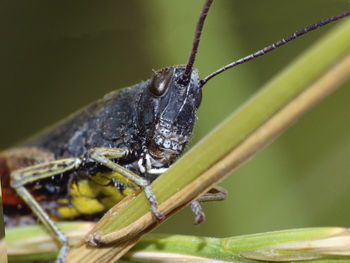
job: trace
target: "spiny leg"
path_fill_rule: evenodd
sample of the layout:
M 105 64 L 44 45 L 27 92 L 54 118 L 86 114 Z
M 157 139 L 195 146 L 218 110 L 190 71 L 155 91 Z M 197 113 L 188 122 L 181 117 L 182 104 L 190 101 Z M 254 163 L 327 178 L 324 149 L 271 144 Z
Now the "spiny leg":
M 65 159 L 53 161 L 41 164 L 30 166 L 22 169 L 16 170 L 11 173 L 11 187 L 15 189 L 17 193 L 33 212 L 47 228 L 53 235 L 56 240 L 61 244 L 61 247 L 57 258 L 56 263 L 64 263 L 69 249 L 68 241 L 66 237 L 63 233 L 50 218 L 48 214 L 44 211 L 40 205 L 23 185 L 33 182 L 59 174 L 63 173 L 76 168 L 81 164 L 81 160 L 77 158 L 68 158 L 70 159 Z
M 218 201 L 226 200 L 227 192 L 224 188 L 217 186 L 211 189 L 206 193 L 198 197 L 196 200 L 192 201 L 190 205 L 191 209 L 194 213 L 196 215 L 195 220 L 195 224 L 199 224 L 203 222 L 204 221 L 206 217 L 204 211 L 203 211 L 199 202 Z M 142 168 L 146 171 L 151 174 L 161 174 L 165 172 L 168 168 L 153 169 L 151 166 L 149 159 L 149 155 L 147 153 L 146 156 L 146 169 L 145 167 L 141 167 Z M 142 166 L 142 164 L 139 164 L 139 166 Z
M 225 200 L 227 195 L 227 191 L 224 188 L 217 186 L 211 189 L 206 193 L 200 196 L 195 200 L 191 202 L 190 206 L 195 215 L 196 215 L 195 220 L 195 224 L 199 224 L 203 222 L 206 218 L 204 213 L 199 202 L 217 201 L 221 201 Z
M 157 211 L 158 204 L 155 196 L 148 181 L 138 175 L 118 164 L 110 160 L 113 159 L 118 159 L 126 156 L 130 152 L 126 149 L 118 148 L 95 148 L 90 150 L 88 154 L 89 158 L 111 169 L 112 170 L 121 174 L 126 178 L 130 180 L 138 186 L 143 188 L 146 196 L 150 204 L 151 212 L 155 216 L 157 220 L 162 220 L 165 216 Z
M 67 238 L 64 234 L 50 218 L 48 215 L 42 208 L 38 202 L 36 202 L 32 195 L 27 191 L 24 186 L 20 186 L 16 188 L 16 190 L 17 194 L 21 197 L 30 208 L 37 216 L 50 232 L 54 234 L 54 236 L 61 245 L 56 262 L 57 263 L 61 263 L 65 262 L 65 259 L 69 249 L 69 246 Z

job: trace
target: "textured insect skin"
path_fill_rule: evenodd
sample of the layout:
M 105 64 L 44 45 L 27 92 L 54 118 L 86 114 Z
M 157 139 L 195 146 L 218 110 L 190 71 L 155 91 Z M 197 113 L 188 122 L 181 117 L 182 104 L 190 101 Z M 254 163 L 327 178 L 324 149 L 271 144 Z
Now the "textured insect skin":
M 195 112 L 200 103 L 201 97 L 201 90 L 199 86 L 198 72 L 196 76 L 188 87 L 183 87 L 175 84 L 177 80 L 175 77 L 167 93 L 160 97 L 156 97 L 149 91 L 154 77 L 129 88 L 118 90 L 105 95 L 103 99 L 99 100 L 58 125 L 37 137 L 27 142 L 25 146 L 33 146 L 48 150 L 54 154 L 55 158 L 78 157 L 86 154 L 89 149 L 96 147 L 126 148 L 131 149 L 134 153 L 135 157 L 139 157 L 144 148 L 156 147 L 157 144 L 155 136 L 161 122 L 169 124 L 169 131 L 178 134 L 182 134 L 187 137 L 191 135 L 195 120 Z M 168 159 L 169 163 L 173 162 L 175 157 L 182 152 L 183 146 L 179 148 L 175 155 Z M 177 69 L 176 75 L 179 76 L 182 71 L 181 67 Z M 159 147 L 157 151 L 163 151 Z M 186 144 L 188 140 L 182 143 Z
M 153 181 L 159 174 L 152 174 L 151 169 L 168 168 L 182 152 L 189 140 L 194 126 L 196 111 L 200 104 L 201 98 L 201 91 L 197 69 L 193 69 L 189 85 L 183 86 L 177 82 L 183 71 L 183 66 L 176 66 L 163 69 L 159 71 L 150 79 L 131 87 L 112 92 L 39 135 L 28 141 L 22 146 L 26 149 L 33 149 L 50 154 L 50 159 L 58 159 L 74 157 L 82 158 L 83 162 L 80 167 L 63 175 L 58 175 L 35 182 L 36 195 L 42 195 L 53 202 L 59 197 L 69 197 L 72 180 L 77 181 L 100 172 L 108 171 L 108 169 L 89 159 L 89 150 L 97 147 L 116 148 L 128 149 L 129 154 L 123 158 L 114 161 L 142 176 L 149 182 Z M 163 86 L 162 95 L 154 94 L 155 88 Z M 9 171 L 1 173 L 1 179 L 6 180 Z M 3 157 L 3 163 L 2 167 L 6 167 L 6 158 Z M 15 168 L 22 168 L 26 165 L 20 165 Z M 123 188 L 122 184 L 116 187 Z M 6 213 L 6 203 L 4 203 Z
M 78 217 L 84 219 L 96 219 L 106 210 L 121 200 L 125 193 L 136 185 L 144 190 L 151 212 L 156 220 L 162 220 L 165 216 L 158 211 L 158 203 L 151 187 L 150 183 L 170 166 L 183 151 L 191 136 L 195 120 L 195 113 L 201 102 L 201 88 L 212 78 L 226 70 L 272 51 L 297 37 L 329 23 L 350 15 L 350 11 L 322 20 L 252 54 L 228 64 L 199 81 L 198 70 L 193 68 L 204 22 L 213 0 L 206 0 L 197 23 L 191 51 L 186 66 L 168 67 L 156 72 L 152 78 L 135 86 L 111 93 L 36 137 L 19 146 L 0 153 L 0 177 L 2 185 L 5 215 L 13 223 L 13 215 L 22 218 L 22 207 L 32 211 L 46 227 L 60 245 L 56 263 L 65 262 L 69 249 L 68 239 L 55 223 L 53 219 L 73 219 Z M 196 215 L 195 222 L 200 224 L 205 217 L 198 201 L 221 200 L 225 199 L 225 191 L 212 189 L 205 198 L 199 197 L 190 204 Z M 11 207 L 14 213 L 10 215 Z

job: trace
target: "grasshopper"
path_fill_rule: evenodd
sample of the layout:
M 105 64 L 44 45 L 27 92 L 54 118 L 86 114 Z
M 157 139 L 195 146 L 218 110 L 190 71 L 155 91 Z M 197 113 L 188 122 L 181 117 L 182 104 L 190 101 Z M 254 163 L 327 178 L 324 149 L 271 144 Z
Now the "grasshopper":
M 317 28 L 350 15 L 349 11 L 326 19 L 302 29 L 256 52 L 231 63 L 221 68 L 200 80 L 198 70 L 193 67 L 205 19 L 213 0 L 206 0 L 198 21 L 190 54 L 186 65 L 167 67 L 156 71 L 151 78 L 134 86 L 109 93 L 99 100 L 86 107 L 21 145 L 4 151 L 0 153 L 0 167 L 6 224 L 11 225 L 22 224 L 24 219 L 32 221 L 34 214 L 44 224 L 53 236 L 62 245 L 56 262 L 64 262 L 69 248 L 66 237 L 55 224 L 55 220 L 82 218 L 83 219 L 95 219 L 129 193 L 139 188 L 143 189 L 148 199 L 151 212 L 158 221 L 164 217 L 157 210 L 157 201 L 150 185 L 152 181 L 167 170 L 182 153 L 190 139 L 195 122 L 196 112 L 201 102 L 203 86 L 211 79 L 226 70 L 272 51 L 298 37 Z M 218 200 L 225 198 L 225 190 L 218 189 L 219 195 L 204 196 L 192 202 L 191 207 L 196 215 L 196 222 L 200 223 L 205 217 L 197 201 Z

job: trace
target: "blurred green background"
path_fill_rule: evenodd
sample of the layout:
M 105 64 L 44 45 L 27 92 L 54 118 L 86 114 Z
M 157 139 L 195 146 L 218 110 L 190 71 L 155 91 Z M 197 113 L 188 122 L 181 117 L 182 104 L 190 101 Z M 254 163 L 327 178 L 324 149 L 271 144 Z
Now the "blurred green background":
M 186 63 L 191 44 L 195 25 L 204 0 L 94 1 L 39 1 L 8 1 L 0 3 L 0 80 L 0 112 L 1 116 L 0 149 L 10 147 L 112 90 L 132 85 L 151 76 L 152 70 L 166 66 Z M 323 226 L 350 226 L 350 116 L 349 112 L 350 84 L 331 96 L 272 144 L 221 184 L 229 191 L 228 199 L 223 202 L 203 204 L 208 220 L 199 226 L 193 226 L 193 215 L 189 208 L 182 211 L 161 226 L 157 231 L 161 232 L 215 236 L 228 236 L 300 227 Z M 209 13 L 195 65 L 203 77 L 225 64 L 255 51 L 311 23 L 349 9 L 350 5 L 346 0 L 327 0 L 251 1 L 216 0 Z M 212 80 L 205 86 L 203 98 L 192 143 L 196 142 L 248 98 L 266 82 L 334 26 L 330 25 L 289 44 L 279 50 L 233 69 Z

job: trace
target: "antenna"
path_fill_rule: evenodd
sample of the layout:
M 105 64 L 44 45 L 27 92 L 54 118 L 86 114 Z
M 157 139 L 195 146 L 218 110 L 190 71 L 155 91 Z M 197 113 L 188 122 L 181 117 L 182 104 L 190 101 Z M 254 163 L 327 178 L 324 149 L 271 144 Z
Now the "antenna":
M 206 84 L 208 80 L 227 70 L 240 64 L 242 64 L 253 59 L 263 55 L 274 50 L 279 47 L 295 39 L 300 36 L 301 36 L 318 28 L 340 19 L 341 19 L 350 15 L 350 11 L 347 11 L 340 14 L 324 19 L 317 23 L 309 25 L 309 26 L 302 29 L 264 48 L 256 52 L 235 61 L 221 68 L 204 78 L 200 82 L 202 86 Z
M 191 51 L 186 65 L 185 71 L 184 71 L 182 76 L 179 80 L 181 84 L 186 85 L 189 83 L 190 79 L 190 74 L 196 57 L 196 53 L 197 53 L 201 35 L 204 23 L 213 0 L 206 0 L 206 1 L 200 14 L 199 18 L 197 22 L 196 28 Z

